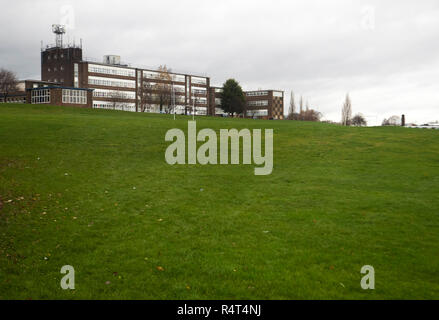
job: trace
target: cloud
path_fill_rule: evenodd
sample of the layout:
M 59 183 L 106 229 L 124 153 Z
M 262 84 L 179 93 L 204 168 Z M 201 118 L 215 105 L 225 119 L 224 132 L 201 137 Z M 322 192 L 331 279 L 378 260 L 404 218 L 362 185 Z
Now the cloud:
M 380 123 L 384 117 L 405 113 L 410 121 L 424 122 L 438 119 L 439 102 L 437 81 L 439 70 L 439 4 L 436 0 L 418 2 L 389 0 L 351 1 L 273 1 L 245 0 L 203 1 L 199 0 L 179 1 L 164 0 L 159 2 L 102 0 L 98 1 L 25 1 L 10 2 L 4 9 L 0 23 L 1 65 L 14 70 L 23 78 L 35 78 L 40 76 L 40 40 L 52 44 L 51 24 L 59 22 L 66 14 L 65 5 L 73 7 L 74 29 L 69 31 L 69 40 L 83 38 L 85 56 L 101 59 L 104 54 L 120 54 L 123 60 L 134 64 L 155 67 L 164 63 L 175 70 L 209 75 L 213 84 L 220 85 L 228 78 L 234 77 L 247 89 L 280 89 L 286 91 L 286 109 L 289 102 L 289 92 L 293 89 L 297 96 L 302 95 L 328 119 L 339 120 L 342 103 L 347 92 L 351 95 L 354 111 L 369 115 L 373 123 Z

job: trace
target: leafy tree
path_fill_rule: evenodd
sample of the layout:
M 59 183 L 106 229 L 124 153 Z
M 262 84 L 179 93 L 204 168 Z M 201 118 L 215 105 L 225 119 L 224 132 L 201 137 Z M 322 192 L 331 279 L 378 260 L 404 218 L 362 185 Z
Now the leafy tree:
M 367 122 L 363 115 L 359 114 L 358 114 L 354 116 L 351 121 L 352 125 L 357 126 L 367 126 Z
M 241 114 L 245 112 L 246 98 L 243 91 L 241 87 L 237 81 L 233 79 L 228 79 L 223 85 L 223 90 L 221 94 L 221 108 L 230 115 L 237 114 Z

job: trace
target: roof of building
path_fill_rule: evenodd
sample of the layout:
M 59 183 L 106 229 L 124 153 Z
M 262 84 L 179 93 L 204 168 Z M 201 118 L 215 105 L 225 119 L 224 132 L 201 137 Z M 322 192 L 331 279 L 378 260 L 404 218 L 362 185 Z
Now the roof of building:
M 35 90 L 46 89 L 62 89 L 79 90 L 88 91 L 92 91 L 95 89 L 85 88 L 80 88 L 70 87 L 62 86 L 58 86 L 54 85 L 56 86 L 49 86 L 43 87 L 31 88 L 25 89 L 29 91 Z

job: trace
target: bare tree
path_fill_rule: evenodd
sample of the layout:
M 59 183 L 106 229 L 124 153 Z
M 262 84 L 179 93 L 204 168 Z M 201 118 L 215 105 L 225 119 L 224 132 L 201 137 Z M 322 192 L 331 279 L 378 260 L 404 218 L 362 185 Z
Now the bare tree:
M 347 94 L 345 102 L 342 109 L 342 115 L 341 124 L 345 126 L 349 126 L 351 124 L 352 112 L 352 106 L 349 94 Z
M 154 89 L 152 85 L 148 82 L 143 82 L 142 80 L 142 84 L 138 90 L 138 95 L 139 99 L 138 102 L 139 108 L 139 112 L 144 112 L 151 107 L 154 101 L 153 89 Z
M 289 117 L 289 120 L 306 121 L 310 121 L 319 122 L 322 116 L 323 115 L 319 112 L 313 109 L 309 109 L 309 110 L 304 111 L 301 113 L 296 113 L 291 117 Z
M 359 114 L 358 114 L 354 116 L 351 121 L 352 125 L 357 126 L 367 126 L 367 122 L 363 115 Z
M 290 105 L 289 110 L 288 117 L 292 117 L 296 112 L 295 96 L 293 91 L 291 91 Z
M 400 126 L 401 124 L 401 118 L 398 116 L 394 115 L 387 119 L 384 119 L 382 125 L 383 126 Z
M 123 101 L 124 97 L 122 93 L 119 91 L 112 91 L 109 95 L 109 97 L 111 104 L 113 110 L 116 110 L 118 105 L 120 105 Z
M 7 102 L 7 98 L 11 92 L 13 92 L 17 90 L 18 80 L 15 73 L 11 71 L 2 68 L 1 70 L 0 68 L 0 94 L 3 96 L 4 102 Z
M 166 67 L 168 66 L 164 65 L 158 68 L 159 75 L 158 78 L 159 82 L 154 85 L 154 89 L 157 93 L 158 99 L 158 103 L 160 107 L 160 112 L 164 111 L 168 114 L 170 112 L 172 103 L 172 77 L 170 74 L 171 70 Z

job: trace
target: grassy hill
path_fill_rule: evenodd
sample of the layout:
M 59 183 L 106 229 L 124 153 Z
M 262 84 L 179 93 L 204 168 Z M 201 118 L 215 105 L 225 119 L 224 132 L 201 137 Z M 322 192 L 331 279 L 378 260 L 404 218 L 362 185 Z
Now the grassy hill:
M 2 104 L 0 108 L 0 299 L 76 298 L 82 299 L 374 299 L 439 298 L 439 131 L 396 128 L 351 128 L 315 123 L 208 118 L 197 118 L 197 128 L 263 128 L 274 128 L 274 170 L 271 176 L 254 176 L 254 165 L 169 166 L 163 158 L 168 144 L 164 138 L 167 130 L 175 127 L 187 130 L 188 117 L 181 116 L 174 122 L 170 116 L 56 107 Z M 376 273 L 376 291 L 365 291 L 360 288 L 361 267 L 372 264 Z M 60 287 L 62 265 L 73 265 L 76 273 L 76 290 L 64 291 Z

